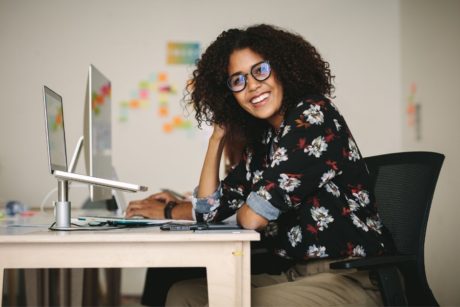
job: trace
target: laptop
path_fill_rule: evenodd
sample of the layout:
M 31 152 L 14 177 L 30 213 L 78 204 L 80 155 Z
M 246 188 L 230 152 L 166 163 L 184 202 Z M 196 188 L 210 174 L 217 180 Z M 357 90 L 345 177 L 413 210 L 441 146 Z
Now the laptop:
M 147 191 L 147 187 L 140 185 L 90 176 L 79 174 L 72 172 L 68 166 L 67 161 L 65 126 L 62 96 L 44 85 L 43 93 L 45 116 L 45 123 L 48 158 L 48 164 L 50 173 L 60 180 L 65 180 L 69 182 L 73 181 L 103 186 L 115 189 L 114 198 L 122 204 L 126 204 L 122 191 L 136 192 L 141 191 Z

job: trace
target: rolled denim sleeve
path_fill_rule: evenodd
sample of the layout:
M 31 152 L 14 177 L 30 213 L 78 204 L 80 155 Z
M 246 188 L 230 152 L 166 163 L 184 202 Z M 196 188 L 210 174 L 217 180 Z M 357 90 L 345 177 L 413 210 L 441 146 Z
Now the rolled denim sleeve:
M 220 205 L 220 199 L 222 195 L 221 185 L 220 183 L 217 189 L 217 190 L 210 195 L 206 197 L 202 198 L 198 198 L 197 195 L 197 191 L 198 187 L 195 188 L 193 192 L 192 197 L 191 199 L 194 211 L 197 213 L 205 214 L 217 209 Z
M 264 198 L 260 196 L 255 192 L 251 192 L 248 197 L 246 201 L 247 204 L 254 212 L 268 220 L 276 220 L 280 214 L 280 210 L 274 206 L 267 200 Z

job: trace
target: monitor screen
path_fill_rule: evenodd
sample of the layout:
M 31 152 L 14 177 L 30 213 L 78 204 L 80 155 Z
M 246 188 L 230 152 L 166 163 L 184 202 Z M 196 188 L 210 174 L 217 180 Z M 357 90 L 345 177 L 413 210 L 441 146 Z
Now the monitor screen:
M 112 179 L 113 175 L 112 164 L 112 143 L 111 84 L 110 80 L 91 64 L 89 67 L 86 91 L 84 119 L 84 150 L 86 171 L 88 175 L 108 179 Z M 108 200 L 112 199 L 112 189 L 90 185 L 90 196 L 92 201 Z
M 63 111 L 62 97 L 44 85 L 43 95 L 44 99 L 46 128 L 47 144 L 50 172 L 52 173 L 56 170 L 63 171 L 67 171 L 67 163 L 66 146 Z

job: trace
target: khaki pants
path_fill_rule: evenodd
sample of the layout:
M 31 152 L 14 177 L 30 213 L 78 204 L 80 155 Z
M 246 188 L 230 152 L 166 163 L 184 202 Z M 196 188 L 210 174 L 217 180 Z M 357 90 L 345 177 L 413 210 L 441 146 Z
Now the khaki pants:
M 382 306 L 382 301 L 378 288 L 370 281 L 368 272 L 346 270 L 342 271 L 329 269 L 330 260 L 318 260 L 303 264 L 297 264 L 280 275 L 270 275 L 266 274 L 252 275 L 251 280 L 251 306 L 258 306 L 337 306 Z M 178 282 L 171 287 L 167 297 L 166 306 L 207 306 L 208 302 L 206 279 L 195 279 Z

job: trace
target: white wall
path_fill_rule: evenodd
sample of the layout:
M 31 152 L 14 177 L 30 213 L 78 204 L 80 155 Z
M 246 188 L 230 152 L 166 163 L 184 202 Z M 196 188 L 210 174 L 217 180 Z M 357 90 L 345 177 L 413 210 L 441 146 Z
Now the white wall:
M 420 141 L 416 137 L 415 130 L 404 123 L 403 130 L 404 150 L 429 150 L 444 153 L 446 157 L 441 173 L 432 205 L 428 227 L 425 248 L 427 276 L 432 289 L 440 304 L 446 306 L 460 305 L 460 294 L 458 285 L 460 250 L 458 235 L 458 218 L 460 214 L 460 206 L 457 193 L 460 187 L 460 161 L 460 146 L 458 133 L 460 129 L 460 98 L 457 93 L 460 83 L 460 1 L 454 0 L 431 1 L 427 0 L 403 0 L 401 4 L 401 27 L 403 103 L 401 110 L 403 114 L 412 82 L 417 85 L 414 100 L 421 105 L 421 120 Z
M 113 81 L 113 130 L 114 164 L 121 180 L 149 185 L 151 193 L 162 187 L 171 187 L 183 192 L 192 189 L 197 181 L 206 144 L 205 135 L 196 129 L 193 136 L 178 132 L 168 136 L 161 132 L 162 120 L 155 115 L 155 109 L 131 113 L 127 123 L 118 122 L 119 102 L 130 97 L 132 90 L 153 72 L 167 71 L 180 93 L 192 68 L 184 66 L 166 66 L 166 41 L 199 41 L 204 48 L 224 29 L 243 26 L 258 22 L 269 22 L 297 31 L 311 41 L 330 62 L 337 81 L 336 102 L 346 116 L 364 155 L 397 150 L 402 146 L 399 125 L 400 118 L 399 29 L 398 1 L 347 1 L 212 1 L 51 1 L 20 1 L 0 0 L 0 86 L 2 90 L 0 124 L 0 200 L 18 199 L 32 206 L 40 203 L 46 193 L 56 186 L 55 180 L 48 174 L 41 90 L 44 83 L 63 96 L 69 152 L 73 151 L 78 138 L 82 133 L 84 89 L 88 64 L 93 63 Z M 173 99 L 175 111 L 180 112 L 180 94 Z M 85 189 L 72 190 L 70 195 L 85 194 Z M 127 194 L 129 199 L 144 197 L 146 194 Z M 391 117 L 392 127 L 381 129 L 388 121 Z M 391 142 L 380 142 L 390 136 Z
M 184 66 L 169 66 L 165 65 L 166 41 L 199 41 L 204 48 L 224 29 L 262 22 L 272 23 L 298 32 L 317 47 L 330 64 L 336 79 L 336 103 L 346 117 L 364 156 L 402 150 L 401 124 L 400 19 L 399 1 L 356 0 L 340 1 L 289 0 L 281 1 L 258 0 L 250 1 L 175 0 L 163 1 L 139 0 L 60 1 L 54 0 L 0 0 L 0 161 L 0 200 L 18 199 L 31 206 L 37 206 L 48 192 L 56 186 L 56 181 L 48 174 L 41 89 L 44 83 L 63 95 L 68 141 L 68 151 L 72 151 L 82 131 L 84 91 L 88 64 L 94 64 L 113 81 L 113 129 L 114 163 L 121 180 L 145 184 L 154 192 L 164 186 L 182 191 L 191 190 L 197 182 L 205 146 L 206 133 L 164 135 L 161 131 L 162 120 L 156 116 L 154 109 L 131 113 L 127 123 L 118 123 L 119 102 L 129 97 L 132 90 L 153 72 L 166 71 L 180 90 L 192 68 Z M 70 193 L 71 201 L 87 196 L 86 189 L 73 189 Z M 175 99 L 173 109 L 180 111 L 179 94 Z M 127 195 L 129 199 L 144 197 L 149 193 Z M 143 274 L 138 288 L 142 290 Z

